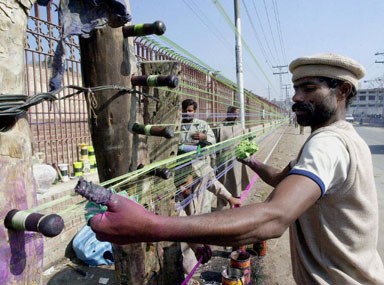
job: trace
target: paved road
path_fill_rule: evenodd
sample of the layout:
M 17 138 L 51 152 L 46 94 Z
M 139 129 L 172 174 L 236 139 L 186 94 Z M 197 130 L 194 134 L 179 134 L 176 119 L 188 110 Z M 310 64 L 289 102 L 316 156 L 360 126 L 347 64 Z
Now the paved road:
M 357 131 L 367 143 L 369 146 L 372 154 L 372 158 L 375 178 L 376 186 L 378 192 L 380 216 L 379 221 L 379 240 L 378 249 L 381 257 L 384 262 L 384 128 L 360 126 L 356 125 L 355 128 Z

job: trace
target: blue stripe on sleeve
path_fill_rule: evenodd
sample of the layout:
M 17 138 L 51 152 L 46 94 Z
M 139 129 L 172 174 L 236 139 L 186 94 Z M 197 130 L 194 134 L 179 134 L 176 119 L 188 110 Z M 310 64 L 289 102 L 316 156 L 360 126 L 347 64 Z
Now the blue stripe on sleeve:
M 323 197 L 325 193 L 325 186 L 322 180 L 316 175 L 308 171 L 299 169 L 293 169 L 287 174 L 289 175 L 293 174 L 297 175 L 301 175 L 309 178 L 312 180 L 316 183 L 317 183 L 320 188 L 321 192 L 321 197 Z

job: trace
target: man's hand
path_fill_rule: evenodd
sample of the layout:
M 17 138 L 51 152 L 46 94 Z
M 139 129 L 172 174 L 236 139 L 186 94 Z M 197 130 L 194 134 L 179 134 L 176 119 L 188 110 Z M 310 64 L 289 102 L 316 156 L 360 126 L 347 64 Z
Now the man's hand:
M 180 185 L 180 190 L 183 197 L 185 198 L 191 194 L 192 193 L 192 189 L 191 189 L 193 181 L 193 176 L 191 175 L 187 175 L 184 182 Z
M 257 160 L 255 153 L 254 155 L 252 155 L 246 158 L 240 159 L 242 158 L 236 158 L 237 160 L 238 161 L 252 168 L 253 165 L 257 165 L 259 162 L 258 158 Z
M 202 256 L 202 260 L 201 263 L 204 264 L 208 262 L 211 259 L 212 255 L 212 251 L 209 245 L 205 245 L 195 245 L 191 246 L 195 254 L 197 260 L 199 260 Z
M 242 201 L 238 198 L 232 196 L 232 197 L 228 199 L 229 204 L 230 202 L 230 207 L 233 208 L 240 207 L 242 205 Z
M 188 197 L 192 192 L 191 188 L 180 187 L 182 188 L 180 188 L 181 190 L 181 194 L 183 197 L 184 198 Z
M 269 185 L 273 187 L 275 187 L 285 178 L 286 178 L 290 170 L 291 169 L 289 164 L 282 170 L 276 168 L 272 166 L 270 166 L 264 163 L 257 159 L 255 154 L 243 159 L 241 159 L 237 158 L 238 161 L 251 168 L 254 172 L 258 174 L 261 179 Z
M 204 141 L 207 139 L 207 135 L 206 134 L 201 132 L 198 132 L 193 134 L 192 133 L 191 137 L 193 140 Z
M 156 215 L 146 210 L 144 207 L 129 199 L 120 195 L 112 194 L 107 206 L 108 210 L 91 218 L 90 223 L 91 228 L 96 234 L 97 239 L 101 241 L 108 241 L 117 244 L 125 244 L 137 242 L 150 241 L 154 239 L 150 228 L 152 224 L 152 219 L 156 219 Z

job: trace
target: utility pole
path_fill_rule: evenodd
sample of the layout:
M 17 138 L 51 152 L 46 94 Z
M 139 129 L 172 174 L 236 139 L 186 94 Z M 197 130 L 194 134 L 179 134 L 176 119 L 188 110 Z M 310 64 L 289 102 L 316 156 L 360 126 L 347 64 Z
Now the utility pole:
M 277 75 L 279 75 L 280 89 L 281 102 L 282 101 L 284 101 L 283 88 L 282 78 L 282 74 L 285 74 L 289 72 L 286 71 L 282 71 L 282 69 L 288 67 L 287 65 L 283 65 L 279 66 L 272 66 L 272 68 L 278 68 L 279 70 L 279 72 L 275 72 L 272 74 Z
M 384 55 L 384 52 L 379 52 L 375 53 L 376 57 L 378 55 Z M 384 61 L 380 61 L 376 60 L 375 63 L 382 63 L 383 65 Z M 382 112 L 382 117 L 384 117 L 384 106 Z M 383 97 L 382 96 L 384 95 L 381 95 L 381 101 Z M 382 85 L 381 83 L 381 87 L 382 89 Z
M 285 93 L 285 103 L 286 111 L 288 112 L 288 116 L 290 120 L 292 115 L 291 106 L 291 101 L 289 93 L 289 87 L 292 85 L 288 84 L 284 84 L 283 87 L 284 85 Z M 288 121 L 291 122 L 291 121 L 292 120 Z
M 285 89 L 285 101 L 287 106 L 289 106 L 290 98 L 289 91 L 289 87 L 292 85 L 288 84 L 283 84 L 283 88 Z
M 240 119 L 243 130 L 245 129 L 245 121 L 244 98 L 244 89 L 243 76 L 242 53 L 241 31 L 240 8 L 240 1 L 238 0 L 234 0 L 234 12 L 236 31 L 236 44 L 235 48 L 236 56 L 236 71 L 238 90 L 238 95 L 240 103 Z
M 269 102 L 271 98 L 270 97 L 270 86 L 268 86 L 268 100 Z

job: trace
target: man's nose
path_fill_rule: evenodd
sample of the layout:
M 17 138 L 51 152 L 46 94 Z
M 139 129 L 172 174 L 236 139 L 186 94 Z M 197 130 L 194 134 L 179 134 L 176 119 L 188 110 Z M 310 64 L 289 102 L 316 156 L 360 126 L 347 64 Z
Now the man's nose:
M 302 93 L 303 92 L 297 91 L 299 90 L 295 90 L 292 99 L 293 102 L 303 102 L 304 98 L 303 100 L 304 97 Z

